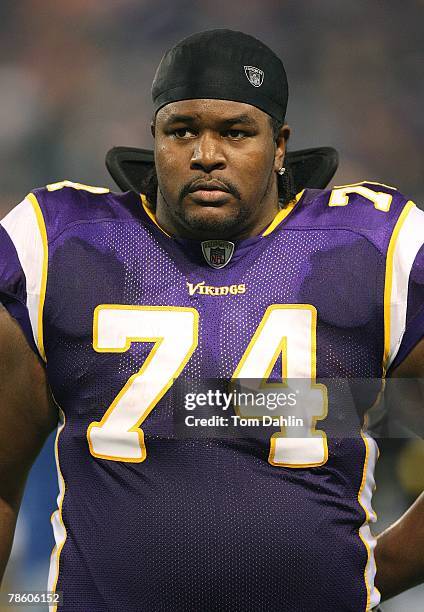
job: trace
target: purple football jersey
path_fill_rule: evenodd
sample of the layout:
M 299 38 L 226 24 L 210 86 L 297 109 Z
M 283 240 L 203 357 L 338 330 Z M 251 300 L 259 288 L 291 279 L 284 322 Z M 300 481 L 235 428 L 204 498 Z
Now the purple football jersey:
M 229 245 L 221 240 L 209 245 L 171 237 L 161 230 L 137 193 L 120 194 L 67 182 L 34 191 L 0 223 L 0 298 L 46 365 L 49 383 L 61 415 L 56 445 L 60 492 L 52 520 L 56 543 L 51 562 L 48 588 L 63 592 L 63 612 L 150 611 L 366 611 L 378 604 L 373 553 L 375 542 L 368 525 L 376 519 L 371 506 L 377 446 L 361 428 L 365 406 L 359 406 L 349 380 L 380 380 L 407 355 L 424 334 L 424 214 L 391 187 L 373 183 L 302 192 L 261 235 Z M 206 390 L 210 381 L 235 382 L 259 380 L 258 389 L 287 391 L 287 386 L 305 388 L 303 399 L 284 413 L 305 417 L 307 426 L 301 435 L 273 422 L 266 428 L 234 428 L 230 436 L 206 425 L 184 427 L 188 413 L 185 389 Z M 381 388 L 378 383 L 367 395 L 372 404 Z M 238 412 L 219 409 L 224 419 Z

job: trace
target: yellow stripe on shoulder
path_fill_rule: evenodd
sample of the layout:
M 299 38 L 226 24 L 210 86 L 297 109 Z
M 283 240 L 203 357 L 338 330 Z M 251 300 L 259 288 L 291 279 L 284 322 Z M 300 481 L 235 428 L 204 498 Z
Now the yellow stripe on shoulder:
M 385 375 L 396 355 L 402 340 L 406 325 L 408 298 L 409 277 L 416 256 L 424 241 L 424 214 L 412 201 L 408 201 L 401 212 L 392 233 L 387 251 L 384 296 L 384 342 L 383 371 Z
M 48 245 L 47 232 L 43 214 L 36 196 L 32 192 L 26 196 L 32 206 L 37 222 L 42 245 L 42 254 L 41 277 L 39 284 L 39 295 L 37 319 L 37 346 L 42 358 L 46 363 L 46 357 L 44 345 L 44 337 L 43 316 L 46 293 L 48 266 Z
M 140 194 L 141 202 L 142 202 L 142 206 L 144 210 L 147 215 L 152 221 L 166 236 L 171 237 L 159 224 L 156 219 L 154 212 L 150 209 L 148 205 L 146 196 L 144 194 Z
M 295 206 L 299 201 L 303 195 L 306 189 L 304 189 L 296 195 L 290 202 L 288 202 L 286 206 L 277 213 L 270 225 L 266 228 L 262 234 L 262 238 L 266 236 L 273 232 L 286 218 L 291 212 Z
M 366 180 L 364 181 L 358 182 L 356 183 L 343 185 L 335 186 L 334 185 L 333 189 L 341 189 L 349 187 L 354 187 L 366 184 L 374 185 L 394 190 L 398 191 L 397 187 L 390 186 L 382 183 L 373 181 Z
M 96 194 L 100 194 L 109 193 L 110 189 L 102 187 L 92 186 L 74 182 L 67 180 L 59 182 L 50 184 L 46 186 L 47 190 L 53 192 L 62 189 L 66 187 L 70 187 L 75 189 L 87 191 Z

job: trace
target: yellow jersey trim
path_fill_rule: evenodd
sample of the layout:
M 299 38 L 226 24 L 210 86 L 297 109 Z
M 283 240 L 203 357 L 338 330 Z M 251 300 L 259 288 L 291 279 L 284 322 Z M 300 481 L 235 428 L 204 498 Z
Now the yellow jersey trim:
M 140 196 L 143 208 L 145 212 L 151 220 L 167 237 L 171 238 L 171 234 L 170 236 L 159 224 L 156 219 L 155 215 L 149 208 L 147 204 L 147 200 L 145 195 L 144 194 L 140 194 Z
M 384 350 L 382 367 L 383 369 L 383 376 L 386 376 L 387 365 L 390 355 L 391 333 L 391 299 L 393 276 L 393 265 L 395 248 L 400 231 L 410 211 L 415 205 L 412 201 L 408 201 L 404 207 L 397 221 L 391 236 L 387 252 L 386 265 L 384 295 Z
M 357 183 L 334 186 L 333 189 L 338 189 L 350 187 L 360 186 L 366 184 L 367 184 L 384 187 L 393 190 L 397 191 L 398 189 L 395 187 L 391 186 L 378 182 L 367 180 L 363 181 Z
M 60 497 L 58 501 L 58 509 L 52 514 L 51 521 L 53 521 L 54 516 L 57 512 L 58 519 L 64 533 L 63 540 L 58 544 L 56 542 L 51 554 L 51 560 L 54 554 L 56 557 L 56 574 L 51 588 L 52 592 L 56 592 L 57 583 L 59 578 L 60 566 L 60 555 L 67 538 L 67 532 L 66 527 L 63 521 L 62 510 L 63 503 L 66 489 L 66 485 L 60 466 L 58 447 L 59 438 L 66 424 L 66 418 L 62 409 L 57 405 L 62 415 L 63 421 L 62 425 L 58 428 L 56 436 L 54 449 L 55 453 L 55 459 L 59 483 L 60 493 Z M 57 603 L 53 607 L 53 612 L 57 612 Z
M 302 190 L 288 203 L 286 207 L 278 212 L 269 226 L 265 230 L 261 235 L 263 237 L 267 236 L 275 230 L 277 226 L 281 224 L 287 217 L 290 214 L 297 203 L 303 195 L 305 190 Z M 149 208 L 147 204 L 147 200 L 145 194 L 140 194 L 142 205 L 144 210 L 147 215 L 156 226 L 167 236 L 171 238 L 172 236 L 165 231 L 159 224 L 156 219 L 155 215 Z
M 263 237 L 267 236 L 275 230 L 287 217 L 292 211 L 295 206 L 303 195 L 305 190 L 302 190 L 288 203 L 286 207 L 279 211 L 269 226 L 265 230 L 261 235 Z
M 42 274 L 40 286 L 40 294 L 38 308 L 37 333 L 37 341 L 38 349 L 43 360 L 46 362 L 46 358 L 44 345 L 43 315 L 46 292 L 48 265 L 48 246 L 47 233 L 44 219 L 41 208 L 35 195 L 30 192 L 27 197 L 31 204 L 35 213 L 41 238 L 43 247 L 43 255 Z
M 362 478 L 357 497 L 358 502 L 365 514 L 366 519 L 364 525 L 368 524 L 370 520 L 370 515 L 366 507 L 362 502 L 361 498 L 365 485 L 367 477 L 367 471 L 369 460 L 369 448 L 367 439 L 362 429 L 360 433 L 365 446 L 365 455 L 362 474 Z M 367 594 L 366 607 L 365 612 L 370 612 L 371 586 L 368 581 L 367 572 L 371 558 L 371 551 L 368 543 L 362 534 L 360 528 L 358 532 L 359 537 L 366 549 L 367 553 L 367 562 L 366 562 L 363 575 Z M 374 583 L 373 588 L 379 593 L 380 593 Z
M 50 192 L 60 190 L 66 187 L 74 188 L 78 190 L 82 190 L 96 194 L 103 194 L 111 192 L 109 188 L 93 186 L 83 184 L 67 180 L 62 181 L 46 185 L 46 189 Z

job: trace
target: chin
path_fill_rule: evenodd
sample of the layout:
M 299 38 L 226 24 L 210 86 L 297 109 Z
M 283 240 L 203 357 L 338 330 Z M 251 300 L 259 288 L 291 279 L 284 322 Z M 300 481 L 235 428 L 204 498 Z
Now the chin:
M 239 208 L 237 211 L 225 211 L 217 207 L 203 207 L 199 210 L 193 210 L 185 211 L 185 214 L 181 215 L 181 220 L 189 230 L 198 234 L 203 237 L 212 238 L 229 238 L 234 235 L 239 233 L 245 222 L 245 216 Z

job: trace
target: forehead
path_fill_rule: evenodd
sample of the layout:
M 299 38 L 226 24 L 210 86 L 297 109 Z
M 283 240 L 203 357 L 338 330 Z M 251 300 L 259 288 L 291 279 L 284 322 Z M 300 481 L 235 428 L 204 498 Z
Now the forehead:
M 158 111 L 155 119 L 159 122 L 164 122 L 171 121 L 179 117 L 188 117 L 201 122 L 218 121 L 222 122 L 241 117 L 248 118 L 259 125 L 263 124 L 269 121 L 269 116 L 264 112 L 252 105 L 244 103 L 226 100 L 208 99 L 193 99 L 174 102 L 168 104 Z

